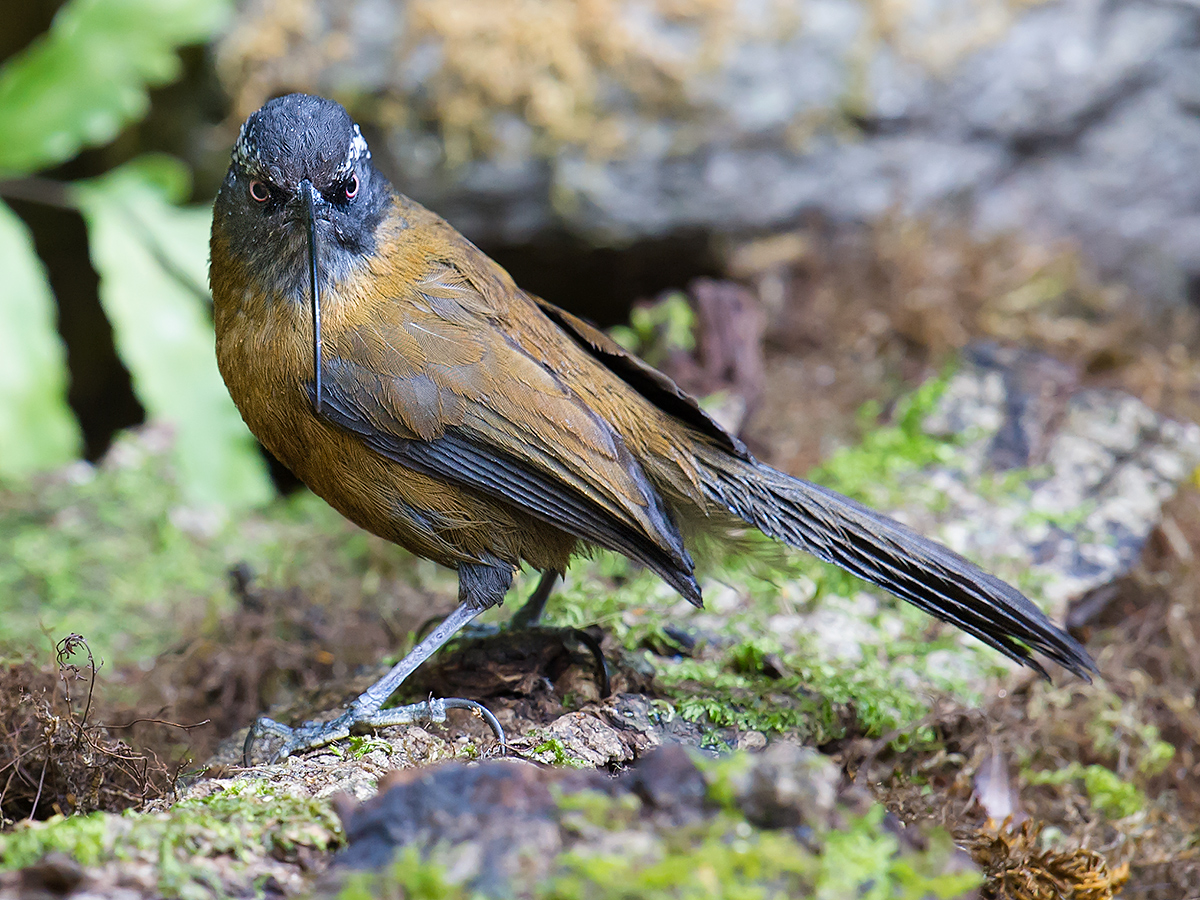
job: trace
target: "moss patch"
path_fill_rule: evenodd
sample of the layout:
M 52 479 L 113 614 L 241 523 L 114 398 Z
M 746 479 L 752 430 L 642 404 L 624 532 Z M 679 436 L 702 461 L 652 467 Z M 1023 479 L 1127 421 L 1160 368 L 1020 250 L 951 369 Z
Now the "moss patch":
M 28 866 L 52 852 L 64 853 L 90 869 L 119 868 L 128 873 L 138 871 L 138 864 L 150 866 L 156 889 L 169 897 L 240 896 L 271 872 L 274 863 L 294 862 L 300 853 L 333 849 L 343 840 L 340 824 L 328 803 L 275 791 L 263 782 L 241 781 L 203 798 L 180 801 L 167 812 L 128 812 L 118 815 L 99 813 L 78 817 L 55 817 L 43 822 L 24 824 L 0 837 L 0 867 L 7 870 Z M 103 881 L 103 870 L 94 876 Z

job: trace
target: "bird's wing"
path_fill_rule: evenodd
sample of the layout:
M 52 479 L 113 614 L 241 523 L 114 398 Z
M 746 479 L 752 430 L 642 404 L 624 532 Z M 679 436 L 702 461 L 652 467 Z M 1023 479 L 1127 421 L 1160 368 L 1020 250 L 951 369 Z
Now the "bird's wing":
M 553 359 L 538 359 L 513 338 L 473 284 L 452 265 L 440 265 L 417 284 L 404 288 L 398 302 L 374 307 L 372 316 L 349 327 L 331 330 L 325 344 L 321 416 L 355 435 L 377 453 L 410 467 L 498 498 L 581 539 L 621 552 L 652 568 L 690 600 L 699 601 L 699 590 L 692 576 L 693 563 L 659 494 L 613 428 L 598 413 L 588 407 L 554 370 Z
M 628 351 L 606 334 L 586 321 L 539 298 L 533 297 L 542 312 L 554 322 L 589 354 L 657 408 L 681 421 L 712 440 L 720 447 L 741 459 L 751 460 L 750 454 L 743 441 L 728 432 L 703 410 L 694 398 L 678 386 L 671 378 Z

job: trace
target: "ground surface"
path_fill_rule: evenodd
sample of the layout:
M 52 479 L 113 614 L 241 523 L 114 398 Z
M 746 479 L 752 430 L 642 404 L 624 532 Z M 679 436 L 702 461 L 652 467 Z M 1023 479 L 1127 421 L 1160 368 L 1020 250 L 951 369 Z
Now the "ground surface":
M 955 871 L 929 825 L 942 825 L 988 874 L 985 896 L 1053 897 L 1040 873 L 1075 879 L 1079 897 L 1107 897 L 1126 874 L 1125 898 L 1200 897 L 1200 716 L 1194 707 L 1200 675 L 1200 489 L 1192 485 L 1172 500 L 1132 569 L 1062 609 L 1105 673 L 1093 686 L 1059 676 L 1045 684 L 816 564 L 753 549 L 716 558 L 705 581 L 706 611 L 694 612 L 653 578 L 605 555 L 576 565 L 549 611 L 553 624 L 588 629 L 612 665 L 612 696 L 601 697 L 587 645 L 556 633 L 458 644 L 405 687 L 410 697 L 457 694 L 485 701 L 511 734 L 513 755 L 542 764 L 619 771 L 661 743 L 683 742 L 710 754 L 797 745 L 820 748 L 841 815 L 832 833 L 889 834 L 869 810 L 872 797 L 921 840 L 873 846 L 888 859 L 919 858 L 928 878 Z M 345 841 L 354 801 L 332 808 L 335 791 L 363 802 L 389 770 L 492 755 L 494 742 L 480 721 L 456 713 L 447 724 L 396 729 L 274 767 L 239 768 L 237 731 L 266 708 L 289 720 L 334 707 L 370 682 L 382 657 L 395 658 L 425 621 L 453 606 L 453 577 L 355 530 L 314 499 L 300 494 L 246 521 L 228 522 L 179 507 L 163 468 L 162 435 L 152 430 L 122 442 L 98 471 L 78 468 L 0 500 L 0 527 L 16 553 L 0 566 L 9 643 L 30 661 L 5 667 L 0 684 L 0 803 L 7 830 L 0 838 L 1 895 L 78 890 L 138 897 L 371 889 L 315 880 Z M 671 303 L 635 316 L 632 339 L 691 389 L 712 396 L 761 457 L 798 474 L 826 462 L 822 477 L 845 491 L 897 487 L 943 456 L 947 444 L 911 426 L 906 410 L 927 411 L 934 399 L 911 393 L 973 341 L 990 338 L 1059 360 L 1068 389 L 1120 388 L 1163 414 L 1200 422 L 1200 358 L 1194 319 L 1181 311 L 1155 320 L 1126 292 L 1089 283 L 1069 255 L 1009 243 L 970 244 L 956 230 L 896 221 L 835 241 L 815 229 L 729 249 L 729 269 L 749 290 L 696 288 L 698 353 L 676 338 Z M 619 816 L 604 805 L 595 834 L 542 804 L 561 848 L 616 847 L 635 830 L 665 860 L 697 861 L 747 831 L 764 854 L 775 832 L 795 841 L 800 825 L 760 819 L 744 801 L 720 800 L 724 776 L 677 765 L 667 781 L 699 785 L 715 806 L 667 815 L 645 791 Z M 569 880 L 587 871 L 563 864 L 546 896 L 596 896 Z M 453 861 L 440 858 L 428 896 L 454 896 Z M 142 812 L 12 825 L 25 816 L 124 809 Z M 766 867 L 773 891 L 791 877 L 828 891 L 820 870 L 785 873 Z M 896 868 L 852 870 L 900 891 Z M 77 640 L 48 650 L 73 632 L 83 634 L 100 674 L 95 679 Z M 988 819 L 1010 816 L 1026 830 L 981 833 Z M 832 858 L 835 846 L 819 835 L 812 847 Z M 858 446 L 858 452 L 829 459 L 837 446 Z

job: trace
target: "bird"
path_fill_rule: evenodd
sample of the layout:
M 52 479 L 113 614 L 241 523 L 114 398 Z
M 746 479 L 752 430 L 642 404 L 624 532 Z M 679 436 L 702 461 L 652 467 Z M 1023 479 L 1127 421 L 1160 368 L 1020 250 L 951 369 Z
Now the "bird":
M 246 424 L 265 448 L 337 511 L 366 530 L 458 572 L 458 606 L 385 675 L 332 720 L 290 727 L 263 717 L 250 731 L 245 746 L 270 733 L 281 743 L 273 759 L 333 742 L 358 729 L 442 716 L 447 705 L 467 706 L 497 722 L 481 705 L 453 698 L 386 710 L 383 705 L 405 678 L 481 612 L 502 602 L 522 564 L 543 574 L 531 620 L 539 616 L 550 587 L 575 554 L 599 548 L 619 553 L 651 570 L 695 606 L 703 601 L 692 552 L 703 537 L 730 538 L 750 527 L 865 579 L 1048 677 L 1033 650 L 1088 681 L 1097 668 L 1085 649 L 1016 589 L 947 548 L 837 492 L 776 470 L 758 459 L 671 380 L 588 322 L 520 288 L 506 271 L 435 213 L 398 192 L 377 168 L 362 130 L 339 103 L 309 94 L 289 94 L 268 101 L 242 124 L 214 205 L 209 271 L 219 370 Z

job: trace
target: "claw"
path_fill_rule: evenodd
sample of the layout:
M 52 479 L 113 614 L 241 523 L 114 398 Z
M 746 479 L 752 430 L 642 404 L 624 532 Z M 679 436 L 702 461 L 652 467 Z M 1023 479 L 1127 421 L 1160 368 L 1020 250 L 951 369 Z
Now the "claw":
M 260 732 L 271 732 L 284 738 L 283 745 L 271 758 L 272 763 L 298 751 L 323 746 L 348 736 L 355 727 L 410 723 L 429 716 L 445 721 L 445 701 L 429 701 L 384 711 L 383 705 L 400 684 L 417 668 L 481 611 L 480 607 L 472 600 L 464 600 L 451 614 L 386 674 L 355 699 L 341 715 L 329 722 L 307 722 L 293 729 L 269 719 L 260 719 L 252 725 L 243 748 L 243 761 L 250 766 L 254 744 Z M 502 732 L 493 717 L 489 722 L 503 743 Z M 474 701 L 456 701 L 461 704 Z
M 287 740 L 294 733 L 293 729 L 264 716 L 255 719 L 248 730 L 243 747 L 243 764 L 247 769 L 253 766 L 252 756 L 254 745 L 259 737 L 265 733 L 272 733 Z M 268 764 L 276 762 L 277 754 L 274 754 L 267 760 Z
M 348 737 L 354 723 L 349 713 L 345 713 L 326 723 L 310 721 L 294 728 L 283 724 L 267 717 L 259 717 L 251 726 L 247 734 L 243 749 L 243 762 L 246 767 L 253 766 L 253 747 L 261 735 L 270 734 L 283 739 L 281 746 L 267 757 L 266 764 L 274 764 L 299 751 L 324 746 Z
M 611 696 L 611 686 L 609 670 L 599 642 L 589 633 L 581 629 L 566 629 L 572 636 L 586 647 L 593 655 L 596 665 L 596 675 L 599 682 L 601 699 Z
M 469 709 L 476 715 L 484 719 L 492 729 L 497 739 L 501 757 L 507 754 L 507 747 L 505 735 L 503 729 L 495 715 L 486 707 L 474 701 L 458 698 L 449 698 L 443 701 L 447 708 L 454 708 Z
M 382 727 L 401 724 L 410 724 L 423 720 L 438 722 L 446 722 L 446 709 L 467 709 L 485 720 L 495 735 L 502 755 L 507 753 L 506 738 L 503 729 L 498 720 L 491 711 L 478 702 L 461 698 L 430 698 L 429 700 L 404 706 L 381 710 L 361 723 L 373 727 Z
M 502 755 L 507 753 L 506 738 L 502 727 L 493 713 L 481 704 L 474 701 L 460 698 L 430 699 L 426 701 L 379 711 L 366 715 L 356 715 L 353 708 L 330 722 L 308 722 L 293 728 L 266 717 L 257 718 L 248 731 L 243 749 L 243 763 L 247 768 L 253 765 L 253 751 L 258 738 L 266 734 L 272 734 L 283 739 L 281 746 L 267 760 L 268 764 L 276 763 L 299 751 L 322 747 L 349 736 L 353 730 L 363 727 L 374 728 L 415 723 L 421 721 L 446 722 L 446 709 L 467 709 L 485 720 L 495 735 Z

